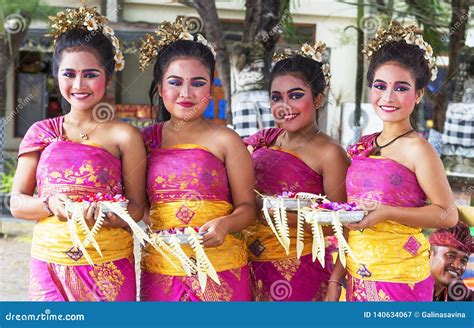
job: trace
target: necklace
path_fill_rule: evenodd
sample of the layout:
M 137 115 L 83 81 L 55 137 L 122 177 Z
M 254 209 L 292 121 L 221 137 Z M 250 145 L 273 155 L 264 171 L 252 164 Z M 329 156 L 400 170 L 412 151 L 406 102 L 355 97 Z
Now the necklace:
M 102 124 L 102 122 L 98 122 L 93 128 L 88 131 L 80 131 L 79 133 L 79 137 L 84 141 L 89 140 L 89 136 L 98 126 Z M 69 124 L 73 125 L 70 123 L 69 123 Z
M 98 126 L 102 124 L 103 123 L 97 123 L 92 129 L 87 132 L 80 132 L 79 135 L 81 139 L 85 141 L 89 139 L 88 133 L 89 134 L 91 134 Z
M 414 131 L 414 129 L 412 129 L 396 137 L 384 145 L 380 146 L 377 141 L 377 139 L 381 134 L 383 131 L 378 134 L 374 140 L 375 142 L 375 151 L 376 153 L 380 151 L 381 149 L 386 147 L 390 145 L 400 138 Z

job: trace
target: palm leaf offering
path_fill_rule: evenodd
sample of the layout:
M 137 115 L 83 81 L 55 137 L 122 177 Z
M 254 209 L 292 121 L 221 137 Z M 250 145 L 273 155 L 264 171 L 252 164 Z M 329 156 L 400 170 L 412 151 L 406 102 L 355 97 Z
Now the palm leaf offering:
M 297 259 L 300 259 L 301 256 L 304 248 L 304 222 L 305 222 L 304 218 L 301 213 L 301 210 L 300 201 L 298 198 L 297 205 L 297 240 L 296 245 Z
M 205 252 L 203 245 L 203 234 L 198 232 L 198 228 L 188 227 L 183 228 L 177 228 L 165 230 L 153 234 L 153 241 L 166 252 L 172 255 L 179 260 L 182 270 L 189 276 L 197 274 L 202 291 L 204 292 L 207 284 L 207 277 L 211 278 L 215 282 L 220 285 L 220 281 L 216 271 Z M 196 263 L 186 254 L 182 248 L 184 244 L 189 244 L 193 250 Z
M 128 201 L 121 195 L 112 196 L 99 193 L 94 195 L 90 195 L 74 200 L 69 201 L 65 203 L 68 222 L 68 226 L 73 246 L 80 250 L 87 261 L 90 265 L 94 264 L 86 248 L 91 244 L 101 257 L 103 256 L 98 243 L 95 238 L 106 219 L 106 213 L 111 212 L 113 213 L 127 224 L 142 245 L 150 244 L 177 270 L 183 270 L 185 274 L 189 276 L 197 273 L 202 290 L 205 291 L 208 276 L 220 286 L 220 282 L 216 271 L 206 254 L 203 245 L 202 235 L 194 228 L 189 227 L 172 229 L 155 233 L 151 232 L 147 233 L 140 227 L 130 215 L 127 210 Z M 96 202 L 98 212 L 96 221 L 90 229 L 85 219 L 83 211 L 90 206 L 91 202 Z M 195 253 L 196 263 L 188 256 L 182 248 L 181 244 L 189 244 Z M 79 228 L 85 236 L 84 240 L 80 241 Z M 286 212 L 279 222 L 286 222 Z M 179 261 L 180 267 L 175 262 L 169 255 Z M 285 229 L 281 231 L 285 234 Z
M 193 228 L 189 227 L 185 229 L 185 233 L 189 234 L 189 242 L 194 251 L 196 255 L 197 268 L 198 272 L 198 277 L 202 291 L 204 292 L 206 285 L 208 276 L 215 282 L 219 285 L 221 284 L 218 276 L 216 271 L 213 266 L 206 254 L 202 245 L 202 235 L 198 234 Z
M 325 195 L 318 195 L 302 192 L 298 193 L 286 192 L 281 195 L 271 196 L 263 195 L 257 192 L 263 200 L 263 205 L 262 209 L 266 222 L 287 254 L 289 254 L 290 244 L 288 221 L 286 211 L 297 211 L 297 216 L 296 239 L 297 237 L 296 248 L 297 258 L 301 257 L 304 247 L 304 223 L 308 223 L 311 227 L 313 237 L 312 254 L 313 263 L 317 258 L 323 267 L 325 266 L 325 242 L 322 225 L 331 225 L 335 235 L 339 243 L 339 255 L 342 265 L 346 266 L 346 254 L 353 258 L 354 261 L 358 262 L 344 237 L 343 230 L 343 223 L 348 223 L 359 222 L 368 212 L 359 210 L 355 203 L 348 203 L 330 202 Z M 272 218 L 270 211 L 274 214 Z
M 80 250 L 87 261 L 91 265 L 95 265 L 85 247 L 91 244 L 102 258 L 102 253 L 95 237 L 101 228 L 106 218 L 106 213 L 111 212 L 115 214 L 127 224 L 142 245 L 149 243 L 160 253 L 174 265 L 175 265 L 163 251 L 147 234 L 135 221 L 130 215 L 127 210 L 128 201 L 121 195 L 111 196 L 99 193 L 91 195 L 88 195 L 65 203 L 66 214 L 68 221 L 68 226 L 73 246 Z M 97 202 L 98 217 L 90 230 L 84 216 L 83 210 L 89 207 L 91 202 Z M 79 234 L 79 229 L 85 234 L 85 239 L 81 240 Z

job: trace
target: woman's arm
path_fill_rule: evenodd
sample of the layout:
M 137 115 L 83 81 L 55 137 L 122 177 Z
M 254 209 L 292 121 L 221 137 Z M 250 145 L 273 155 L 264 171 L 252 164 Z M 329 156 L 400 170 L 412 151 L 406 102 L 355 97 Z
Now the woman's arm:
M 337 202 L 343 202 L 347 201 L 346 187 L 345 183 L 347 171 L 350 164 L 350 160 L 341 146 L 334 144 L 329 144 L 326 148 L 322 164 L 322 171 L 324 191 L 330 201 Z
M 232 131 L 225 131 L 222 139 L 225 145 L 224 161 L 231 192 L 234 208 L 233 212 L 229 215 L 215 219 L 206 223 L 201 227 L 200 231 L 208 231 L 203 237 L 204 246 L 209 247 L 214 247 L 223 243 L 225 236 L 229 233 L 239 232 L 251 224 L 255 217 L 255 199 L 254 188 L 255 180 L 251 157 L 248 151 L 238 135 Z
M 346 225 L 351 229 L 357 230 L 372 226 L 385 220 L 391 220 L 408 226 L 426 228 L 452 227 L 458 222 L 458 214 L 453 195 L 446 176 L 443 165 L 440 159 L 432 148 L 427 142 L 419 143 L 410 151 L 416 155 L 415 168 L 415 173 L 420 186 L 430 201 L 430 204 L 422 207 L 413 208 L 409 207 L 396 207 L 384 205 L 380 205 L 377 209 L 369 213 L 363 220 L 356 224 Z
M 337 202 L 346 202 L 347 198 L 346 187 L 345 183 L 347 171 L 350 164 L 350 160 L 344 150 L 338 145 L 332 144 L 322 165 L 323 169 L 322 172 L 323 178 L 324 190 L 330 201 Z M 324 299 L 326 301 L 339 301 L 341 290 L 341 286 L 346 274 L 346 270 L 342 265 L 338 256 L 328 283 L 328 289 Z M 347 241 L 348 232 L 344 228 L 344 235 Z M 332 235 L 333 232 L 326 234 L 327 230 L 333 230 L 331 229 L 325 230 L 325 235 Z
M 36 171 L 40 156 L 40 152 L 31 152 L 23 154 L 19 157 L 11 194 L 10 205 L 11 214 L 15 217 L 30 220 L 38 220 L 51 215 L 47 210 L 44 202 L 47 200 L 48 206 L 55 216 L 61 219 L 66 219 L 64 204 L 66 197 L 65 195 L 55 195 L 48 198 L 44 197 L 38 198 L 33 196 L 36 186 Z
M 143 140 L 139 130 L 134 127 L 124 123 L 117 128 L 118 132 L 115 134 L 118 138 L 122 164 L 122 175 L 124 186 L 124 195 L 129 202 L 127 209 L 133 219 L 138 222 L 143 218 L 146 205 L 146 168 L 147 161 L 146 152 Z M 104 226 L 113 227 L 124 227 L 128 224 L 111 213 L 110 212 Z

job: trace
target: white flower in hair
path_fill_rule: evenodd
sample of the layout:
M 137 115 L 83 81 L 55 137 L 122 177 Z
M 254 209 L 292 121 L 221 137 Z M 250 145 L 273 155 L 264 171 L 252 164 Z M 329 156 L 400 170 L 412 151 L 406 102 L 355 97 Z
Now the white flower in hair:
M 324 75 L 328 75 L 329 73 L 329 66 L 327 63 L 322 65 L 322 70 L 324 74 Z
M 322 54 L 319 52 L 317 52 L 313 54 L 312 59 L 318 62 L 322 62 Z
M 104 34 L 108 34 L 109 36 L 113 36 L 115 35 L 113 29 L 106 25 L 104 25 L 103 28 L 103 32 Z
M 214 57 L 216 56 L 216 52 L 215 50 L 209 41 L 206 40 L 201 34 L 197 34 L 197 39 L 196 41 L 208 47 L 214 56 Z
M 415 42 L 415 35 L 412 33 L 408 33 L 405 37 L 404 39 L 407 44 L 414 44 Z
M 117 49 L 119 49 L 120 44 L 119 43 L 119 39 L 115 36 L 112 37 L 112 42 L 113 46 Z
M 420 36 L 415 39 L 415 43 L 413 43 L 421 49 L 424 50 L 426 50 L 426 46 L 424 41 L 422 37 Z
M 302 45 L 301 50 L 305 55 L 310 56 L 312 57 L 315 53 L 315 49 L 308 44 L 306 43 Z
M 432 45 L 426 44 L 425 55 L 424 54 L 425 59 L 430 60 L 428 59 L 432 58 L 433 54 L 433 50 L 431 46 Z
M 89 17 L 89 18 L 85 20 L 84 24 L 87 28 L 87 30 L 92 31 L 93 31 L 97 30 L 98 26 L 97 22 L 96 21 L 93 17 Z
M 207 46 L 208 45 L 208 41 L 200 34 L 197 34 L 197 39 L 196 41 L 200 43 L 202 43 L 202 44 Z
M 116 62 L 115 65 L 115 70 L 118 71 L 122 71 L 124 67 L 124 61 L 119 61 L 121 62 Z
M 183 40 L 187 40 L 194 41 L 194 38 L 190 33 L 185 31 L 186 32 L 181 32 L 179 36 L 179 39 Z
M 436 63 L 436 59 L 434 58 L 430 58 L 429 61 L 429 66 L 435 67 L 434 66 Z
M 122 62 L 124 59 L 122 52 L 117 52 L 114 57 L 114 60 L 117 62 Z

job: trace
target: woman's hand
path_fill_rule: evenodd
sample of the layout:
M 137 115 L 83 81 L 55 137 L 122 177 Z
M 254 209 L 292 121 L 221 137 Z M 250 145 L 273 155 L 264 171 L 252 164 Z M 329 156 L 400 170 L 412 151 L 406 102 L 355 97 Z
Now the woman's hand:
M 372 227 L 379 223 L 383 221 L 388 220 L 389 216 L 388 212 L 390 207 L 386 205 L 380 204 L 376 209 L 371 211 L 360 221 L 356 223 L 352 223 L 346 224 L 346 227 L 352 230 L 360 230 Z
M 48 202 L 48 206 L 52 213 L 61 221 L 67 221 L 67 217 L 65 205 L 65 203 L 71 200 L 64 194 L 57 194 L 49 197 Z
M 112 212 L 108 212 L 106 215 L 106 217 L 103 224 L 104 227 L 111 227 L 120 228 L 127 227 L 128 225 L 125 221 L 120 218 L 119 216 Z
M 225 221 L 225 217 L 221 217 L 210 221 L 205 224 L 200 228 L 199 233 L 204 232 L 203 239 L 203 247 L 216 247 L 221 245 L 224 241 L 229 232 L 229 229 Z
M 96 202 L 92 202 L 89 207 L 83 209 L 83 214 L 86 221 L 89 225 L 94 225 L 98 218 L 100 213 L 98 204 Z M 113 227 L 117 228 L 126 227 L 127 223 L 124 221 L 113 212 L 105 213 L 105 218 L 102 227 Z

